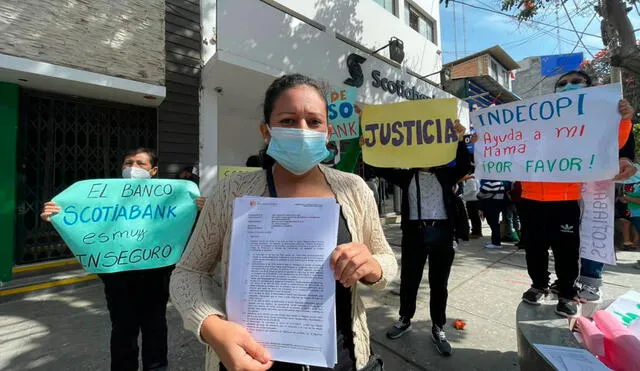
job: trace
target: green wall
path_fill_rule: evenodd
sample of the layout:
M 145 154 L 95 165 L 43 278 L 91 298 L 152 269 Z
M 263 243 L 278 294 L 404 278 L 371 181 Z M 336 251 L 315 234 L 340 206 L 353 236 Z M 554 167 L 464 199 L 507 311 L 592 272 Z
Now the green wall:
M 14 261 L 15 231 L 16 189 L 17 179 L 16 168 L 17 134 L 19 115 L 19 85 L 0 82 L 0 189 L 0 282 L 5 282 L 11 280 Z

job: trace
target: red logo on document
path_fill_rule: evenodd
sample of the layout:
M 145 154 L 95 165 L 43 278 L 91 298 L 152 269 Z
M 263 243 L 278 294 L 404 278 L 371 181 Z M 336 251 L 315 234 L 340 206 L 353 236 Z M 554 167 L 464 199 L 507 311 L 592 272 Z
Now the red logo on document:
M 254 207 L 255 206 L 257 205 L 257 201 L 253 200 L 250 201 L 250 206 Z

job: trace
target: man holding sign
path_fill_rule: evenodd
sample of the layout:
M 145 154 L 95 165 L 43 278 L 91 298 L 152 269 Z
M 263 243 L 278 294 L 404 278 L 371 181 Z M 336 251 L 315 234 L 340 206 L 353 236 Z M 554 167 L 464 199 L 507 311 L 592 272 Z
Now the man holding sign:
M 167 366 L 167 331 L 166 314 L 169 280 L 174 265 L 180 257 L 192 227 L 197 211 L 203 203 L 203 198 L 197 198 L 198 208 L 194 203 L 198 194 L 197 186 L 192 181 L 178 180 L 153 180 L 157 172 L 157 156 L 153 150 L 142 148 L 127 153 L 122 166 L 122 179 L 106 179 L 79 181 L 45 204 L 41 218 L 52 223 L 84 268 L 91 272 L 98 273 L 105 286 L 105 295 L 112 324 L 111 341 L 111 370 L 138 370 L 138 334 L 142 331 L 142 358 L 144 370 L 164 370 Z M 174 229 L 168 234 L 167 227 Z
M 364 162 L 374 167 L 377 174 L 402 189 L 402 242 L 400 304 L 400 319 L 391 326 L 387 333 L 388 338 L 397 339 L 412 329 L 411 320 L 415 314 L 417 294 L 422 278 L 425 263 L 429 258 L 430 314 L 432 321 L 432 339 L 437 351 L 444 356 L 451 356 L 452 350 L 444 331 L 448 293 L 448 280 L 455 253 L 453 246 L 455 224 L 458 218 L 453 189 L 456 183 L 467 174 L 470 168 L 470 156 L 463 138 L 465 129 L 457 119 L 457 103 L 455 99 L 423 100 L 376 106 L 368 106 L 364 109 L 361 123 L 363 134 L 362 141 Z M 405 170 L 391 168 L 413 168 Z

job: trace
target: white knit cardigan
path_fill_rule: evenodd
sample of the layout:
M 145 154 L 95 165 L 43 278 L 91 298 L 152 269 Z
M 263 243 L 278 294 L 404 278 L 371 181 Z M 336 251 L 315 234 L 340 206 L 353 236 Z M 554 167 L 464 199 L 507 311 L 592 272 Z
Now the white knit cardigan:
M 237 174 L 217 184 L 203 209 L 187 247 L 171 278 L 170 290 L 172 301 L 182 316 L 185 328 L 195 333 L 196 337 L 201 341 L 200 330 L 204 319 L 211 315 L 225 316 L 225 294 L 228 283 L 228 265 L 232 219 L 232 205 L 235 198 L 246 195 L 261 196 L 268 195 L 266 176 L 266 170 L 257 172 Z M 361 178 L 355 175 L 319 166 L 340 205 L 353 241 L 362 243 L 368 247 L 372 255 L 380 264 L 383 274 L 379 281 L 369 286 L 375 289 L 383 289 L 397 274 L 397 261 L 384 235 L 372 191 Z M 359 294 L 358 285 L 353 285 L 352 290 L 352 326 L 354 338 L 356 365 L 359 370 L 366 365 L 370 355 L 370 341 L 364 305 Z M 205 370 L 218 370 L 218 358 L 208 345 Z M 216 284 L 213 278 L 214 271 L 220 262 L 223 288 Z

